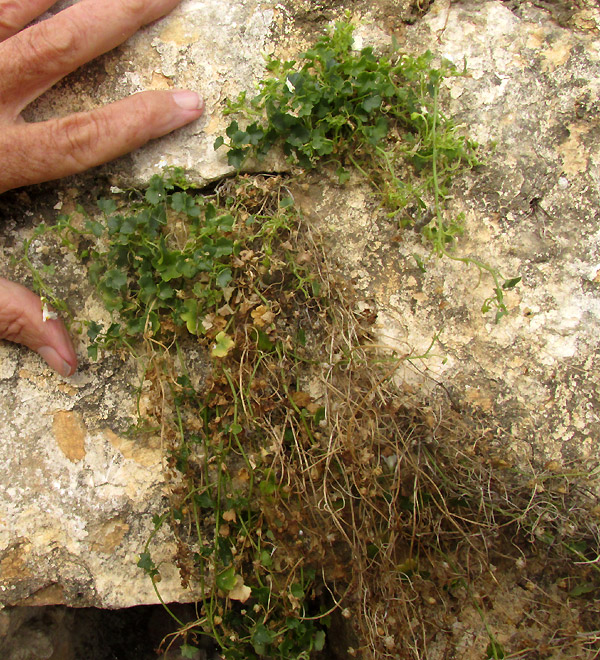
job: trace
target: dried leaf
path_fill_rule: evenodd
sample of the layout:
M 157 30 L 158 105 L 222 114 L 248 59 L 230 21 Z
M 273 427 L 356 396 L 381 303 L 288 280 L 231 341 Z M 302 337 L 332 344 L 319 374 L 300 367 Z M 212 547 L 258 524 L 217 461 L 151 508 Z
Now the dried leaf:
M 309 394 L 305 392 L 301 391 L 291 392 L 290 398 L 297 407 L 302 408 L 307 408 L 311 404 L 312 400 Z
M 269 324 L 274 320 L 275 316 L 265 305 L 260 305 L 252 311 L 251 315 L 254 321 L 254 324 L 258 327 L 264 327 L 264 325 Z
M 234 314 L 234 310 L 231 308 L 229 304 L 227 304 L 218 309 L 218 314 L 223 317 L 225 317 Z
M 236 582 L 233 588 L 229 591 L 228 595 L 230 599 L 239 601 L 243 603 L 247 601 L 251 594 L 251 588 L 245 585 L 242 576 L 238 575 L 236 577 Z
M 228 522 L 236 522 L 237 518 L 236 513 L 234 509 L 230 509 L 230 510 L 224 512 L 222 516 L 223 520 L 227 521 Z

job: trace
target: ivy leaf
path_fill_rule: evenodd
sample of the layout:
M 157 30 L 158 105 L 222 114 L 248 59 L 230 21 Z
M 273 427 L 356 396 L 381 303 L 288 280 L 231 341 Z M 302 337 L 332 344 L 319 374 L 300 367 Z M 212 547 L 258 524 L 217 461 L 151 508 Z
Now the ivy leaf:
M 147 202 L 154 206 L 156 206 L 166 198 L 166 192 L 163 180 L 159 175 L 154 175 L 150 180 L 148 189 L 145 194 L 145 198 Z
M 91 232 L 94 236 L 98 237 L 102 236 L 104 230 L 104 226 L 99 222 L 88 219 L 86 222 L 86 229 Z
M 569 596 L 574 597 L 578 597 L 592 593 L 597 590 L 598 587 L 592 583 L 581 584 L 577 585 L 572 589 L 568 592 Z
M 241 146 L 249 143 L 249 138 L 248 133 L 244 131 L 238 130 L 231 138 L 231 143 L 236 147 L 241 147 Z
M 217 210 L 213 203 L 211 202 L 210 202 L 206 205 L 205 210 L 205 218 L 207 222 L 208 222 L 216 218 L 217 214 Z
M 193 659 L 197 657 L 199 650 L 198 648 L 187 644 L 183 644 L 180 648 L 180 653 L 183 658 L 188 658 Z
M 151 577 L 158 575 L 158 572 L 149 552 L 145 552 L 140 554 L 137 566 L 142 569 Z
M 248 143 L 256 147 L 264 137 L 266 132 L 262 129 L 256 122 L 247 127 L 247 131 Z
M 134 217 L 130 217 L 125 219 L 121 224 L 119 229 L 119 233 L 123 235 L 128 236 L 132 234 L 136 231 L 137 227 L 137 219 Z
M 126 327 L 126 332 L 128 336 L 137 336 L 142 334 L 144 330 L 146 323 L 146 318 L 142 316 L 136 319 L 127 322 Z
M 215 340 L 216 342 L 212 349 L 211 354 L 213 357 L 222 358 L 226 356 L 234 346 L 234 341 L 225 332 L 221 331 L 216 335 Z
M 302 123 L 298 123 L 293 126 L 289 132 L 286 142 L 292 146 L 299 147 L 308 143 L 311 138 L 311 133 Z
M 159 284 L 158 289 L 157 296 L 162 300 L 167 300 L 173 296 L 175 292 L 173 288 L 168 284 L 164 281 Z
M 232 229 L 235 222 L 235 218 L 230 214 L 227 214 L 219 217 L 217 227 L 219 231 L 224 232 L 230 232 Z
M 216 506 L 214 501 L 207 492 L 202 492 L 204 493 L 194 495 L 194 499 L 200 508 L 212 509 Z
M 218 588 L 224 591 L 229 592 L 235 587 L 237 578 L 236 578 L 234 566 L 231 566 L 216 576 L 216 584 Z
M 220 237 L 215 243 L 213 247 L 214 253 L 214 257 L 217 258 L 224 256 L 230 256 L 233 252 L 233 241 L 230 239 L 224 237 Z
M 271 341 L 267 334 L 262 330 L 258 328 L 255 328 L 257 335 L 257 345 L 258 349 L 267 353 L 271 352 L 275 349 L 275 345 Z
M 198 217 L 200 214 L 200 209 L 197 205 L 194 197 L 184 192 L 175 192 L 171 198 L 171 207 L 177 212 L 184 213 L 190 217 Z
M 102 210 L 105 215 L 111 215 L 117 209 L 116 203 L 112 200 L 102 198 L 97 201 L 97 205 L 100 210 Z
M 188 332 L 193 335 L 198 335 L 199 331 L 202 327 L 202 326 L 198 318 L 199 314 L 198 303 L 196 299 L 186 299 L 184 303 L 185 311 L 180 314 L 181 321 L 185 322 Z
M 334 149 L 334 141 L 318 134 L 313 136 L 311 144 L 315 152 L 320 156 L 328 155 L 332 153 Z
M 238 170 L 240 169 L 248 153 L 248 148 L 239 148 L 239 147 L 230 150 L 227 155 L 228 157 L 228 164 Z
M 145 273 L 139 278 L 138 283 L 140 291 L 139 293 L 140 299 L 143 303 L 148 303 L 151 299 L 157 292 L 157 286 L 151 273 Z
M 239 131 L 239 126 L 237 121 L 232 121 L 226 130 L 226 134 L 231 140 L 235 134 Z
M 95 341 L 100 333 L 102 332 L 103 326 L 94 321 L 88 323 L 87 334 L 88 338 L 92 341 Z
M 380 95 L 376 94 L 369 97 L 363 101 L 362 106 L 366 112 L 370 113 L 375 110 L 381 107 L 382 99 Z
M 350 178 L 350 172 L 343 167 L 341 166 L 337 169 L 336 174 L 338 176 L 339 184 L 345 184 Z
M 264 626 L 263 623 L 258 624 L 253 632 L 251 639 L 255 652 L 259 655 L 264 655 L 266 651 L 266 647 L 271 644 L 272 644 L 275 639 L 275 634 Z
M 116 269 L 112 269 L 107 272 L 103 279 L 104 284 L 109 288 L 117 291 L 126 285 L 127 281 L 127 276 L 123 271 Z
M 364 129 L 367 139 L 370 143 L 374 145 L 380 142 L 385 138 L 387 134 L 389 129 L 389 125 L 387 119 L 384 117 L 379 117 L 377 121 L 374 126 L 369 126 Z
M 119 232 L 121 226 L 124 220 L 123 216 L 112 216 L 107 219 L 107 224 L 109 235 L 113 235 Z
M 514 277 L 516 278 L 509 279 L 505 281 L 502 285 L 502 289 L 506 290 L 514 288 L 517 284 L 521 282 L 522 278 L 523 277 Z
M 233 278 L 231 268 L 226 268 L 219 273 L 216 279 L 216 283 L 220 288 L 224 288 L 230 283 Z
M 260 564 L 266 568 L 269 568 L 272 564 L 273 562 L 271 554 L 268 550 L 262 550 L 260 554 Z
M 184 257 L 180 257 L 177 264 L 177 268 L 179 272 L 184 278 L 189 279 L 194 278 L 197 273 L 199 269 L 196 263 L 191 259 L 187 259 Z
M 326 635 L 324 630 L 320 630 L 315 633 L 314 642 L 314 649 L 317 651 L 322 651 L 324 647 L 325 643 Z
M 169 250 L 161 238 L 161 251 L 157 257 L 153 261 L 153 265 L 163 281 L 167 282 L 180 276 L 180 272 L 178 268 L 178 256 L 177 252 Z

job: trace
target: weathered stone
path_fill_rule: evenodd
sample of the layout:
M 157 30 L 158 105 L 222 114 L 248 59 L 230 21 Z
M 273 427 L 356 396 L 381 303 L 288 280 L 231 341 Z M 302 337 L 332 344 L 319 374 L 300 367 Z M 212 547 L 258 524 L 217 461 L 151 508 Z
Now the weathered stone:
M 213 147 L 214 139 L 222 133 L 228 123 L 222 113 L 224 98 L 235 98 L 243 89 L 251 89 L 264 70 L 264 54 L 273 50 L 271 34 L 284 9 L 271 3 L 254 0 L 186 0 L 167 17 L 141 30 L 123 45 L 59 84 L 32 107 L 30 117 L 36 120 L 88 109 L 140 91 L 155 89 L 190 88 L 199 92 L 206 104 L 204 116 L 197 122 L 140 150 L 110 166 L 109 171 L 117 176 L 120 182 L 137 183 L 147 181 L 152 173 L 160 172 L 167 165 L 184 167 L 194 181 L 201 185 L 232 172 L 222 150 L 216 153 Z M 54 5 L 51 14 L 75 3 L 70 0 Z
M 430 301 L 417 301 L 399 280 L 397 290 L 390 297 L 388 334 L 396 334 L 419 353 L 435 333 L 440 331 L 439 355 L 447 358 L 445 365 L 429 359 L 422 364 L 462 400 L 475 390 L 483 401 L 492 401 L 493 418 L 500 424 L 505 451 L 539 463 L 555 458 L 564 466 L 574 461 L 598 461 L 598 325 L 600 318 L 598 231 L 600 140 L 597 117 L 600 80 L 598 73 L 600 13 L 594 3 L 588 3 L 595 21 L 593 29 L 573 31 L 557 26 L 546 11 L 523 2 L 516 13 L 499 2 L 438 3 L 423 21 L 406 35 L 411 48 L 428 46 L 459 63 L 466 57 L 470 76 L 454 80 L 449 86 L 450 111 L 481 144 L 498 143 L 487 155 L 482 171 L 463 181 L 452 202 L 452 213 L 466 212 L 466 236 L 460 240 L 459 253 L 477 256 L 500 269 L 505 276 L 522 275 L 523 281 L 507 298 L 510 314 L 497 325 L 478 310 L 491 288 L 484 276 L 478 287 L 478 273 L 443 260 L 432 264 L 425 277 Z M 400 251 L 406 257 L 420 248 L 409 241 Z

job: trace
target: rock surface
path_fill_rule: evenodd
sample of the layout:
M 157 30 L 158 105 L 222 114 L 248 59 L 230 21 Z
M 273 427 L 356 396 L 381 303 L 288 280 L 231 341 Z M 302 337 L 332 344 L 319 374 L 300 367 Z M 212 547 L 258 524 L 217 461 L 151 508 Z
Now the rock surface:
M 367 185 L 340 188 L 322 179 L 297 195 L 304 212 L 326 231 L 340 265 L 377 309 L 381 340 L 400 354 L 423 355 L 436 334 L 439 341 L 427 359 L 409 362 L 402 378 L 444 400 L 448 390 L 456 404 L 496 428 L 508 461 L 597 466 L 599 418 L 598 349 L 600 306 L 600 134 L 598 130 L 600 11 L 593 1 L 559 19 L 540 3 L 488 0 L 436 1 L 415 25 L 403 26 L 401 18 L 416 19 L 418 2 L 346 3 L 360 26 L 356 34 L 365 42 L 389 43 L 393 34 L 405 49 L 418 52 L 428 48 L 459 63 L 466 57 L 471 76 L 454 80 L 448 88 L 448 108 L 469 134 L 483 144 L 497 141 L 482 170 L 458 181 L 451 210 L 466 213 L 466 231 L 458 249 L 497 266 L 506 276 L 523 275 L 523 283 L 506 297 L 510 314 L 498 324 L 479 310 L 491 287 L 476 271 L 446 260 L 432 260 L 416 234 L 407 230 L 397 242 L 397 230 L 380 213 Z M 112 607 L 157 602 L 150 582 L 135 563 L 152 528 L 151 516 L 164 510 L 165 485 L 160 437 L 133 440 L 126 435 L 137 405 L 134 389 L 144 379 L 135 366 L 111 356 L 91 365 L 83 355 L 80 372 L 67 382 L 50 373 L 36 356 L 9 344 L 0 345 L 1 436 L 0 541 L 0 605 L 60 603 Z M 164 165 L 180 165 L 201 185 L 230 172 L 223 155 L 211 146 L 229 121 L 222 114 L 222 100 L 252 87 L 263 71 L 263 51 L 292 55 L 327 21 L 344 11 L 309 2 L 276 4 L 251 0 L 185 0 L 172 15 L 146 28 L 120 48 L 64 80 L 29 111 L 31 120 L 86 109 L 139 90 L 188 86 L 199 90 L 207 102 L 202 120 L 103 169 L 117 186 L 145 181 Z M 74 180 L 56 184 L 33 205 L 28 193 L 14 193 L 0 202 L 4 217 L 2 274 L 23 275 L 7 265 L 40 220 L 52 216 L 55 204 L 69 213 L 77 197 Z M 87 292 L 75 291 L 71 283 L 85 280 L 80 266 L 67 260 L 56 282 L 91 319 L 102 315 Z M 168 567 L 176 548 L 165 532 L 158 545 L 165 563 L 161 592 L 166 601 L 193 598 L 181 589 L 176 569 Z M 429 262 L 425 275 L 414 265 L 414 252 Z
M 282 14 L 283 8 L 276 10 L 271 3 L 248 0 L 186 0 L 166 18 L 142 29 L 122 46 L 66 79 L 42 98 L 31 111 L 31 118 L 37 120 L 78 111 L 84 111 L 140 91 L 155 89 L 188 88 L 198 91 L 205 101 L 206 107 L 204 117 L 192 125 L 149 146 L 108 169 L 131 183 L 141 183 L 168 165 L 183 166 L 200 185 L 231 172 L 222 153 L 216 153 L 213 148 L 215 137 L 222 133 L 226 124 L 220 109 L 225 97 L 235 97 L 242 89 L 250 88 L 263 70 L 265 53 L 274 48 L 270 36 L 276 20 L 276 13 Z M 69 0 L 56 3 L 51 13 L 56 13 L 75 2 Z
M 425 360 L 423 366 L 452 391 L 461 404 L 492 415 L 508 461 L 513 451 L 521 465 L 556 461 L 561 465 L 597 465 L 599 432 L 598 329 L 600 318 L 600 198 L 600 133 L 598 129 L 600 14 L 596 3 L 571 13 L 569 29 L 556 24 L 549 12 L 530 3 L 487 2 L 437 3 L 427 17 L 407 34 L 410 48 L 429 46 L 458 63 L 467 60 L 469 77 L 454 80 L 449 89 L 451 114 L 482 144 L 496 143 L 481 171 L 463 182 L 454 196 L 452 211 L 466 213 L 466 230 L 457 252 L 473 255 L 498 267 L 506 277 L 521 275 L 524 280 L 507 298 L 510 314 L 497 325 L 478 311 L 491 286 L 484 277 L 478 287 L 478 272 L 444 260 L 432 265 L 425 277 L 407 278 L 405 268 L 396 269 L 400 276 L 380 294 L 388 311 L 381 313 L 386 335 L 419 354 L 426 349 L 434 333 L 439 333 L 439 346 L 434 350 L 447 361 Z M 399 249 L 405 260 L 420 247 L 409 242 Z

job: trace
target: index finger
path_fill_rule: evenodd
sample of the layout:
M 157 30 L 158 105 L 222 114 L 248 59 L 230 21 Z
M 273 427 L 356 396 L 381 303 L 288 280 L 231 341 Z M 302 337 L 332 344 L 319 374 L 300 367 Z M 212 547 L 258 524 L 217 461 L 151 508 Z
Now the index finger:
M 27 105 L 60 79 L 86 62 L 122 43 L 142 26 L 166 14 L 179 4 L 180 0 L 83 0 L 54 16 L 28 28 L 0 44 L 0 107 L 3 114 L 14 120 Z
M 38 16 L 55 3 L 56 0 L 30 0 L 30 2 L 24 3 L 19 0 L 0 0 L 0 42 L 15 34 L 25 26 L 32 20 Z

